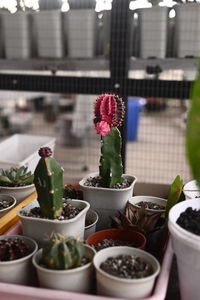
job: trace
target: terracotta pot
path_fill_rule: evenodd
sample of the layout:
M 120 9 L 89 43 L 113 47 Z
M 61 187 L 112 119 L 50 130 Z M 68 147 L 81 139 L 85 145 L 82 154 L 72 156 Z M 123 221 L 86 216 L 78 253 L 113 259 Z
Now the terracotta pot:
M 95 245 L 101 241 L 105 239 L 110 239 L 123 241 L 133 243 L 137 246 L 134 247 L 144 250 L 146 245 L 146 240 L 145 236 L 141 233 L 135 231 L 131 229 L 127 228 L 128 229 L 109 229 L 103 230 L 96 232 L 89 236 L 86 240 L 86 244 L 90 245 L 91 246 Z

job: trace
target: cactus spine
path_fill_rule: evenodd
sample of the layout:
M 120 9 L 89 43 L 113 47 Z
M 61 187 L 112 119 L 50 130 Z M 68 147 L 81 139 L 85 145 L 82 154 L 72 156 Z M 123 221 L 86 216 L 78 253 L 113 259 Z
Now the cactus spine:
M 43 147 L 45 148 L 40 148 L 39 153 L 41 157 L 35 170 L 34 175 L 34 182 L 37 192 L 38 196 L 38 200 L 40 207 L 42 215 L 45 217 L 53 219 L 61 215 L 63 207 L 63 168 L 59 165 L 55 159 L 51 157 L 52 153 L 51 149 L 47 147 Z
M 101 135 L 101 153 L 99 170 L 100 180 L 100 186 L 105 188 L 111 187 L 116 184 L 121 184 L 123 181 L 122 175 L 123 173 L 123 168 L 121 154 L 121 136 L 120 132 L 116 126 L 121 126 L 124 119 L 125 109 L 123 100 L 117 96 L 108 94 L 103 94 L 97 98 L 94 111 L 95 117 L 94 121 L 97 133 Z
M 72 237 L 70 237 L 66 238 L 66 237 L 59 234 L 53 233 L 50 237 L 46 242 L 43 249 L 42 254 L 42 262 L 44 265 L 50 269 L 54 269 L 63 270 L 73 268 L 80 266 L 82 258 L 83 258 L 85 252 L 85 248 L 83 243 Z

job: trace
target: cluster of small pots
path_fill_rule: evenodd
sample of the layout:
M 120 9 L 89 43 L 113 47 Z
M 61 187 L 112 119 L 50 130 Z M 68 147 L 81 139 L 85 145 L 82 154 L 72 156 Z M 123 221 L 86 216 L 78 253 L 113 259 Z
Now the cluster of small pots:
M 94 233 L 86 239 L 85 246 L 85 256 L 89 261 L 84 265 L 76 268 L 65 270 L 54 270 L 46 268 L 41 262 L 42 249 L 38 249 L 37 243 L 32 239 L 25 236 L 8 235 L 0 237 L 0 241 L 3 240 L 14 239 L 18 238 L 23 240 L 31 250 L 27 256 L 21 258 L 8 261 L 0 261 L 0 281 L 3 282 L 27 285 L 31 285 L 35 284 L 46 288 L 85 293 L 91 293 L 94 286 L 95 275 L 94 277 L 94 269 L 95 269 L 97 283 L 96 294 L 117 297 L 133 298 L 134 299 L 150 295 L 156 278 L 160 270 L 160 266 L 157 260 L 151 255 L 145 251 L 140 249 L 145 247 L 145 238 L 139 233 L 132 231 L 132 235 L 128 234 L 129 242 L 134 239 L 134 243 L 138 242 L 138 248 L 125 246 L 113 246 L 96 252 L 94 247 L 92 247 L 88 242 L 93 242 L 95 238 L 95 234 L 98 234 L 100 238 L 112 236 L 113 237 L 125 240 L 124 234 L 126 233 L 125 230 L 115 229 L 105 230 Z M 152 268 L 152 271 L 150 275 L 142 278 L 125 279 L 111 275 L 101 269 L 101 264 L 111 257 L 117 257 L 120 255 L 125 255 L 133 257 L 138 257 Z M 33 283 L 34 273 L 36 269 L 38 282 Z

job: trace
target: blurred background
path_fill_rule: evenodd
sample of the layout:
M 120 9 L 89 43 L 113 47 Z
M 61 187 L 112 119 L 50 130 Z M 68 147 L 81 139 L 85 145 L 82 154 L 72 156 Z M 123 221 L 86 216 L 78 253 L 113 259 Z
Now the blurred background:
M 55 137 L 56 139 L 54 155 L 65 169 L 65 183 L 76 183 L 89 172 L 98 171 L 99 162 L 100 138 L 95 132 L 93 124 L 93 104 L 100 93 L 117 93 L 126 101 L 126 120 L 122 130 L 123 144 L 122 150 L 125 172 L 136 176 L 139 182 L 162 183 L 171 183 L 178 173 L 186 182 L 191 178 L 185 152 L 185 137 L 190 87 L 196 75 L 200 43 L 200 3 L 191 1 L 151 0 L 19 0 L 0 0 L 0 142 L 17 133 L 22 134 Z M 15 158 L 15 151 L 11 146 L 12 154 Z

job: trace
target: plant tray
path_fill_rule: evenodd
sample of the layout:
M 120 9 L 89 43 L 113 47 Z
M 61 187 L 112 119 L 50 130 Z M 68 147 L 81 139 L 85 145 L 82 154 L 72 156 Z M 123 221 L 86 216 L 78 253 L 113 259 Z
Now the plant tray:
M 10 228 L 19 221 L 19 217 L 16 214 L 17 211 L 21 208 L 25 206 L 33 200 L 36 199 L 36 192 L 35 192 L 32 194 L 23 201 L 21 202 L 16 206 L 13 209 L 9 210 L 9 212 L 2 217 L 0 219 L 0 235 L 1 235 L 8 231 L 9 229 Z
M 52 300 L 67 300 L 113 300 L 117 298 L 111 298 L 109 297 L 92 295 L 77 293 L 68 292 L 64 291 L 47 289 L 36 287 L 17 285 L 2 283 L 0 283 L 0 299 L 3 300 Z M 142 300 L 163 300 L 165 299 L 168 283 L 173 254 L 170 239 L 166 248 L 164 257 L 162 262 L 161 271 L 156 283 L 153 293 L 150 297 L 139 299 Z M 21 234 L 22 232 L 21 226 L 20 222 L 19 222 L 9 229 L 5 234 L 9 235 L 16 234 Z

